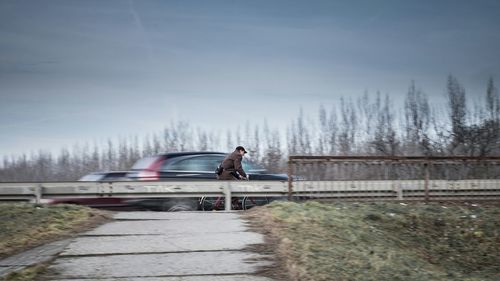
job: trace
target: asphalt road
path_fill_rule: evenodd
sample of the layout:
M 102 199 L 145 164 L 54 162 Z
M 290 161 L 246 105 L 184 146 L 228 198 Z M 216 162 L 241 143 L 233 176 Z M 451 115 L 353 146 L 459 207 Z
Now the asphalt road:
M 248 245 L 263 243 L 263 238 L 260 234 L 249 231 L 238 213 L 232 212 L 180 212 L 176 213 L 156 212 L 123 212 L 115 214 L 115 220 L 78 236 L 69 243 L 49 267 L 48 273 L 43 278 L 51 280 L 172 280 L 194 281 L 201 280 L 249 280 L 262 281 L 271 279 L 254 275 L 260 266 L 271 265 L 269 259 L 265 260 L 265 256 L 244 250 Z

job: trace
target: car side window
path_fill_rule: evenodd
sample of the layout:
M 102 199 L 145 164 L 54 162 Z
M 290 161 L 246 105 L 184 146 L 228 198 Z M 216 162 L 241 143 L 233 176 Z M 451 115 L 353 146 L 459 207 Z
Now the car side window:
M 244 158 L 242 162 L 242 166 L 245 171 L 253 170 L 254 169 L 253 165 L 254 167 L 253 163 L 250 162 Z
M 248 171 L 255 170 L 266 170 L 263 167 L 251 161 L 246 159 L 247 158 L 243 158 L 242 165 L 244 170 L 248 172 Z
M 185 159 L 176 162 L 168 165 L 167 170 L 174 171 L 194 171 L 213 172 L 224 158 L 224 156 L 215 156 L 212 155 L 208 156 L 198 156 Z

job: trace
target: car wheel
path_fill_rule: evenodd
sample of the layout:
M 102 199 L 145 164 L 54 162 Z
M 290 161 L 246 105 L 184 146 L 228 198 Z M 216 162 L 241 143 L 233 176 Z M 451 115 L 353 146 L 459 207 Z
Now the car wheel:
M 243 199 L 242 206 L 243 210 L 248 210 L 256 206 L 261 206 L 265 205 L 269 203 L 269 199 L 266 197 L 246 197 Z
M 172 212 L 185 211 L 196 211 L 198 207 L 198 200 L 178 200 L 180 201 L 172 200 L 167 200 L 163 202 L 162 207 L 162 211 Z
M 224 198 L 222 197 L 203 197 L 200 204 L 201 206 L 201 210 L 206 211 L 223 210 L 225 209 L 225 205 Z

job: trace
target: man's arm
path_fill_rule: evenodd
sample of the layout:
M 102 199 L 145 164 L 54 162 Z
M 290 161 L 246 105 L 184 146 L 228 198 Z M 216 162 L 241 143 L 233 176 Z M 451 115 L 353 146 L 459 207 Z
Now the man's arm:
M 235 169 L 241 176 L 246 178 L 247 176 L 245 172 L 242 167 L 241 160 L 242 162 L 242 158 L 241 157 L 237 157 L 234 161 L 234 167 Z

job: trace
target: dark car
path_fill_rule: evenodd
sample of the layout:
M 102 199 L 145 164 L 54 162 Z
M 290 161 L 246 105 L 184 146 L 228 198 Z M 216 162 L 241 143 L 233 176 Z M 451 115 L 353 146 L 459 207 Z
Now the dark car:
M 155 181 L 202 180 L 216 180 L 215 170 L 227 155 L 227 154 L 219 152 L 180 152 L 178 153 L 171 153 L 150 157 L 143 158 L 137 161 L 133 166 L 127 177 L 133 180 Z M 131 199 L 127 203 L 138 207 L 155 210 L 166 211 L 172 211 L 195 210 L 200 209 L 199 198 L 146 198 L 142 199 Z M 287 181 L 288 178 L 286 174 L 273 174 L 253 163 L 244 159 L 242 164 L 244 169 L 249 176 L 250 180 L 266 180 Z
M 142 158 L 135 163 L 127 175 L 127 177 L 133 180 L 201 180 L 215 180 L 216 176 L 214 172 L 217 167 L 228 154 L 217 152 L 180 152 L 178 153 L 171 153 L 150 157 Z M 270 180 L 287 181 L 288 178 L 286 174 L 275 174 L 267 172 L 266 170 L 251 162 L 244 159 L 242 164 L 244 169 L 250 176 L 250 180 Z

